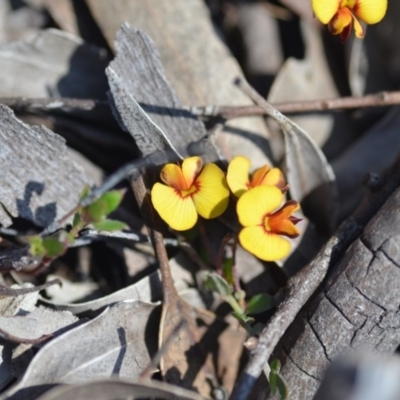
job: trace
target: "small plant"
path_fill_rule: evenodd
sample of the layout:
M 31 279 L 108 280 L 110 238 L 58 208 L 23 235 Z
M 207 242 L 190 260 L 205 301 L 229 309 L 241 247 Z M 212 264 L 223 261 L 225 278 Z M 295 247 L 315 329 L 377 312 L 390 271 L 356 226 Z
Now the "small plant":
M 107 215 L 114 211 L 120 204 L 126 191 L 122 190 L 112 190 L 104 194 L 90 204 L 86 206 L 79 207 L 75 213 L 73 218 L 72 227 L 68 230 L 62 229 L 53 235 L 45 237 L 38 235 L 33 236 L 28 239 L 30 246 L 30 254 L 43 257 L 48 260 L 52 260 L 64 254 L 72 243 L 73 244 L 80 231 L 90 225 L 99 230 L 106 231 L 123 230 L 127 225 L 120 221 L 108 219 Z M 82 192 L 80 200 L 82 200 L 89 194 L 89 189 L 87 186 Z

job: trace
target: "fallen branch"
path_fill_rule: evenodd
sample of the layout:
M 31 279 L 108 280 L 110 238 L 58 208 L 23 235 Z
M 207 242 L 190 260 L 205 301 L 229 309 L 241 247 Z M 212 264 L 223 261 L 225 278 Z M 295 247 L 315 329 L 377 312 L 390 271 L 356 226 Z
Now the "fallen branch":
M 304 113 L 353 109 L 390 106 L 400 104 L 400 91 L 383 91 L 374 94 L 370 94 L 360 97 L 345 97 L 329 99 L 320 99 L 288 102 L 270 103 L 274 108 L 285 114 Z M 4 104 L 16 111 L 27 110 L 47 111 L 60 110 L 68 111 L 73 109 L 78 110 L 89 111 L 94 109 L 109 108 L 109 103 L 95 99 L 55 98 L 0 98 L 0 103 Z M 236 106 L 213 105 L 209 106 L 187 106 L 182 108 L 197 116 L 214 117 L 220 117 L 227 120 L 235 118 L 253 116 L 266 115 L 265 110 L 261 107 L 254 105 Z

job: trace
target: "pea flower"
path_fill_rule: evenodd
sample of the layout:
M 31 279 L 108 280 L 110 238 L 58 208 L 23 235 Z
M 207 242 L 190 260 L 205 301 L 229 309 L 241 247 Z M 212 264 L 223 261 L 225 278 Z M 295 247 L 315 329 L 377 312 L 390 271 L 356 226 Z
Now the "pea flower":
M 252 188 L 263 185 L 269 185 L 276 186 L 284 192 L 287 188 L 286 181 L 280 169 L 276 168 L 269 169 L 271 168 L 266 165 L 260 168 L 256 169 L 250 177 L 250 161 L 247 157 L 241 156 L 236 156 L 229 164 L 227 172 L 227 182 L 229 187 L 236 197 L 239 197 L 247 191 Z
M 243 227 L 239 234 L 239 241 L 245 249 L 259 258 L 266 261 L 276 261 L 285 257 L 290 251 L 290 242 L 280 236 L 284 235 L 291 238 L 296 238 L 300 233 L 295 225 L 301 220 L 290 215 L 299 209 L 299 203 L 292 200 L 287 202 L 279 209 L 284 197 L 280 189 L 274 186 L 259 186 L 244 193 L 239 199 L 237 205 L 237 212 L 239 221 Z
M 160 176 L 162 181 L 166 184 L 159 183 L 155 183 L 151 191 L 151 200 L 154 207 L 162 218 L 171 228 L 181 231 L 192 228 L 196 223 L 199 215 L 207 219 L 215 218 L 221 215 L 227 209 L 229 198 L 229 191 L 223 171 L 215 164 L 209 163 L 204 166 L 200 157 L 189 157 L 184 160 L 181 166 L 171 163 L 167 164 L 162 168 Z
M 316 16 L 323 24 L 327 24 L 331 33 L 335 35 L 340 35 L 342 42 L 348 39 L 353 25 L 355 34 L 357 38 L 364 38 L 364 30 L 359 21 L 360 20 L 368 24 L 376 24 L 382 20 L 387 10 L 387 0 L 312 0 L 312 7 Z

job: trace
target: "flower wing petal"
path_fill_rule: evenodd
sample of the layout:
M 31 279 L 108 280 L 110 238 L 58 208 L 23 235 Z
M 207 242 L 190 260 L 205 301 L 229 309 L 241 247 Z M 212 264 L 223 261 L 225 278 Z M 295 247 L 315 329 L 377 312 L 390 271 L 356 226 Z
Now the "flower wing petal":
M 337 35 L 342 33 L 347 27 L 351 26 L 352 23 L 355 19 L 350 10 L 346 7 L 340 9 L 330 21 L 328 27 L 330 31 L 333 35 Z
M 374 24 L 380 22 L 386 14 L 388 2 L 387 0 L 358 0 L 354 7 L 354 12 L 360 19 L 368 24 Z
M 285 187 L 286 187 L 286 182 L 284 176 L 282 172 L 279 168 L 272 168 L 265 176 L 261 184 L 263 185 L 267 185 L 276 186 L 281 189 Z
M 334 16 L 340 7 L 340 0 L 312 0 L 312 7 L 316 17 L 324 24 L 328 24 L 329 22 Z
M 293 212 L 299 210 L 300 206 L 298 202 L 291 200 L 286 203 L 283 207 L 268 218 L 268 225 L 272 232 L 281 235 L 285 235 L 291 238 L 299 237 L 300 232 L 293 222 L 289 218 Z M 297 218 L 297 222 L 299 221 Z
M 263 181 L 267 175 L 270 168 L 268 165 L 264 165 L 264 166 L 255 170 L 252 175 L 251 180 L 251 187 L 255 187 L 263 184 Z
M 182 163 L 182 172 L 188 189 L 192 186 L 193 182 L 200 172 L 202 167 L 202 161 L 200 157 L 195 156 L 193 157 L 189 157 L 184 159 Z
M 365 34 L 364 29 L 356 17 L 353 16 L 353 25 L 355 33 L 355 36 L 358 38 L 363 38 Z
M 219 167 L 212 163 L 210 163 L 205 165 L 203 169 L 195 181 L 195 184 L 198 189 L 192 196 L 197 212 L 204 218 L 209 219 L 218 217 L 225 211 L 228 205 L 229 197 L 229 191 L 223 171 Z
M 249 179 L 250 161 L 247 157 L 241 156 L 237 156 L 230 162 L 227 171 L 227 175 L 226 177 L 228 185 L 230 189 L 236 197 L 239 197 L 249 189 Z
M 240 197 L 237 204 L 237 212 L 240 223 L 244 226 L 253 226 L 262 224 L 263 218 L 266 214 L 272 213 L 275 209 L 279 207 L 283 199 L 282 193 L 276 186 L 259 186 L 249 190 Z
M 261 226 L 244 227 L 239 234 L 239 240 L 243 248 L 245 249 L 259 258 L 266 261 L 276 261 L 285 257 L 290 251 L 291 244 L 286 240 L 273 233 L 267 233 Z
M 151 191 L 151 200 L 154 207 L 164 221 L 172 228 L 179 231 L 187 230 L 191 228 L 196 224 L 198 216 L 192 199 L 190 196 L 184 197 L 184 198 L 180 196 L 178 191 L 170 187 L 156 182 Z
M 181 167 L 175 164 L 169 163 L 162 168 L 160 175 L 161 180 L 169 186 L 178 190 L 188 190 Z

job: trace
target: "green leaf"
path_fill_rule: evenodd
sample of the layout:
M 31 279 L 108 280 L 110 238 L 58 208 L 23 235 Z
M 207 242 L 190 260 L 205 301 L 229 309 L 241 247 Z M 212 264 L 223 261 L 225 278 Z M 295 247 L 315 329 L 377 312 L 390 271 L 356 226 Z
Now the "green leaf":
M 80 197 L 80 201 L 84 199 L 88 195 L 90 191 L 90 187 L 89 185 L 85 185 L 85 186 L 82 191 Z
M 39 255 L 44 256 L 46 253 L 46 251 L 43 245 L 43 241 L 42 237 L 38 236 L 34 236 L 29 238 L 28 237 L 28 242 L 30 245 L 30 254 L 34 256 L 37 255 Z
M 271 370 L 271 372 L 269 376 L 269 383 L 272 395 L 278 395 L 279 400 L 286 400 L 288 397 L 288 390 L 287 385 L 283 377 L 278 373 L 276 373 Z
M 271 392 L 271 393 L 275 395 L 277 392 L 277 374 L 271 370 L 268 379 Z
M 65 251 L 65 246 L 62 242 L 61 243 L 57 237 L 53 236 L 54 237 L 48 237 L 44 239 L 43 240 L 43 246 L 46 252 L 46 255 L 52 258 L 58 257 L 58 256 L 62 255 Z
M 101 221 L 93 224 L 93 225 L 97 230 L 104 231 L 118 231 L 126 228 L 128 226 L 123 222 L 117 220 L 105 219 Z
M 205 284 L 206 289 L 217 292 L 218 293 L 223 296 L 229 296 L 231 293 L 230 288 L 226 280 L 216 273 L 212 272 L 207 277 Z
M 279 373 L 281 368 L 281 364 L 279 360 L 277 359 L 276 359 L 270 362 L 270 364 L 271 371 L 272 371 L 277 374 L 278 373 Z
M 225 259 L 222 266 L 222 270 L 223 276 L 230 285 L 233 285 L 234 280 L 233 279 L 233 258 L 229 258 Z
M 242 314 L 238 312 L 232 312 L 231 315 L 241 322 L 245 324 L 250 323 L 252 323 L 254 320 L 254 318 L 246 316 L 245 314 Z
M 82 219 L 81 215 L 81 211 L 78 211 L 74 216 L 72 225 L 74 229 L 76 227 L 77 227 L 79 223 L 80 223 Z
M 103 217 L 104 217 L 113 211 L 118 207 L 122 200 L 125 192 L 125 190 L 113 190 L 104 194 L 98 199 L 87 207 L 86 210 L 87 213 L 91 219 L 91 222 L 100 222 Z
M 246 312 L 249 314 L 258 314 L 263 312 L 273 307 L 274 306 L 272 297 L 266 294 L 258 294 L 254 296 L 253 296 L 249 301 L 246 308 Z

